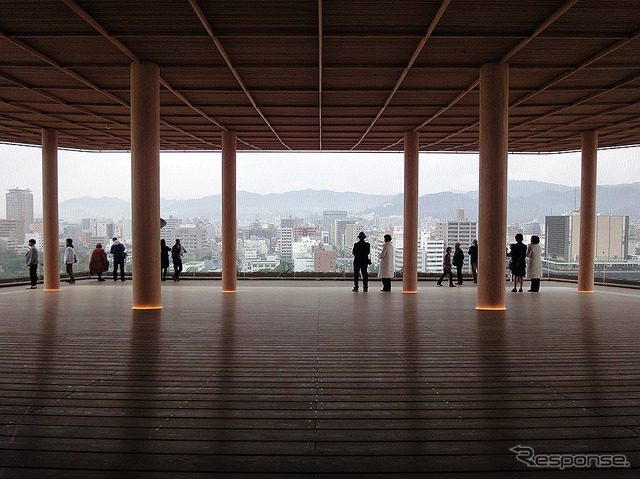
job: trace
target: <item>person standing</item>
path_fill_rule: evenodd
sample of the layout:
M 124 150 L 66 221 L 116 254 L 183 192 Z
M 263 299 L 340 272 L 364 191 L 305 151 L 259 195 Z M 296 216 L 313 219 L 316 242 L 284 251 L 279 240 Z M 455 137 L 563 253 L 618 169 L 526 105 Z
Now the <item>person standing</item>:
M 463 279 L 462 270 L 464 262 L 464 254 L 462 250 L 459 242 L 455 242 L 455 249 L 452 262 L 456 267 L 457 271 L 457 284 L 462 285 L 463 283 Z
M 181 244 L 179 239 L 175 239 L 175 243 L 171 249 L 171 254 L 173 262 L 174 268 L 174 274 L 173 278 L 175 282 L 179 281 L 179 277 L 182 270 L 182 260 L 183 256 L 187 251 Z
M 511 292 L 522 292 L 523 283 L 526 270 L 526 259 L 527 247 L 523 242 L 523 235 L 519 233 L 515 235 L 516 243 L 510 245 L 510 260 L 509 267 L 513 276 L 514 286 Z
M 370 252 L 370 244 L 364 241 L 366 237 L 365 232 L 360 232 L 358 235 L 359 241 L 355 243 L 352 252 L 354 259 L 354 285 L 353 292 L 358 292 L 358 283 L 360 272 L 362 275 L 363 291 L 368 292 L 368 266 L 370 262 L 369 256 Z
M 36 289 L 38 279 L 37 270 L 39 262 L 39 253 L 37 248 L 35 245 L 37 240 L 33 239 L 29 239 L 28 243 L 29 247 L 25 255 L 26 259 L 26 263 L 29 267 L 30 281 L 30 287 L 27 289 Z
M 539 292 L 540 288 L 540 282 L 542 275 L 541 247 L 539 243 L 540 239 L 536 234 L 531 237 L 531 244 L 528 245 L 526 255 L 528 259 L 528 265 L 527 267 L 528 275 L 531 281 L 531 286 L 528 292 Z
M 438 286 L 442 286 L 442 281 L 447 275 L 449 278 L 449 287 L 455 287 L 453 281 L 451 255 L 452 248 L 450 246 L 446 248 L 445 253 L 443 257 L 443 272 L 440 278 L 437 283 Z
M 394 249 L 391 243 L 392 237 L 388 234 L 384 234 L 384 244 L 381 252 L 378 256 L 380 260 L 380 267 L 378 275 L 381 279 L 383 285 L 382 292 L 391 292 L 391 280 L 394 275 L 394 269 L 393 265 L 394 259 Z
M 162 272 L 161 279 L 162 281 L 166 281 L 166 277 L 167 271 L 170 265 L 169 258 L 169 253 L 171 252 L 171 248 L 166 245 L 165 239 L 161 239 L 161 268 Z
M 75 283 L 75 279 L 73 273 L 73 264 L 77 261 L 77 257 L 74 251 L 73 241 L 72 238 L 66 238 L 66 246 L 64 256 L 64 262 L 66 267 L 66 271 L 69 276 L 68 283 L 71 284 Z
M 108 271 L 109 267 L 109 264 L 105 250 L 102 247 L 102 243 L 97 243 L 95 248 L 92 252 L 89 265 L 89 276 L 97 274 L 98 278 L 98 282 L 103 282 L 106 280 L 102 277 L 102 273 Z
M 121 281 L 125 281 L 125 261 L 126 255 L 125 248 L 124 244 L 120 243 L 116 236 L 113 239 L 113 243 L 110 249 L 110 252 L 113 256 L 114 267 L 113 270 L 113 280 L 117 282 L 118 276 L 118 268 L 120 268 L 120 277 Z
M 469 256 L 472 275 L 473 283 L 477 283 L 477 271 L 478 249 L 478 243 L 477 239 L 473 239 L 470 247 L 468 251 Z

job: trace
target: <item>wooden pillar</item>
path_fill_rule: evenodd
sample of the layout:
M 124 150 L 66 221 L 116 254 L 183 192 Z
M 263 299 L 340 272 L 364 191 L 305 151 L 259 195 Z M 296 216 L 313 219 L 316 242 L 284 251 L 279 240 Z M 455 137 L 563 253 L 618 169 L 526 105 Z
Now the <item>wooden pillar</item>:
M 57 149 L 58 143 L 57 130 L 49 129 L 42 129 L 42 163 L 43 207 L 43 227 L 44 291 L 60 291 L 60 260 L 59 237 L 58 194 L 58 166 Z
M 593 292 L 594 280 L 595 242 L 596 218 L 597 161 L 597 131 L 584 131 L 582 137 L 581 195 L 580 212 L 579 268 L 578 281 L 578 292 Z
M 236 292 L 236 150 L 237 136 L 235 131 L 223 131 L 222 134 L 222 292 Z
M 477 296 L 477 310 L 505 310 L 505 270 L 507 203 L 508 143 L 508 64 L 491 63 L 482 66 L 480 76 L 480 126 L 479 187 L 479 213 L 478 236 L 479 246 Z
M 403 247 L 403 293 L 417 293 L 417 261 L 418 239 L 418 187 L 419 165 L 419 136 L 418 132 L 409 131 L 404 133 L 404 224 Z
M 133 284 L 133 309 L 160 309 L 161 305 L 160 228 L 159 152 L 160 148 L 159 81 L 159 68 L 155 63 L 144 62 L 131 64 L 131 176 L 132 198 L 132 224 L 133 242 L 132 246 Z

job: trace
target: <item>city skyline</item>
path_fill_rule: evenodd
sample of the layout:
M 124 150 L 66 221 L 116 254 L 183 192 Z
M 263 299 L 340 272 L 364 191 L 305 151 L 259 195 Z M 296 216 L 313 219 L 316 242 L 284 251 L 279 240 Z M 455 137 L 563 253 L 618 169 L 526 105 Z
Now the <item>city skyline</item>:
M 278 193 L 308 189 L 395 195 L 401 193 L 403 188 L 403 153 L 310 152 L 237 152 L 237 189 L 261 194 Z M 126 152 L 84 152 L 59 150 L 59 201 L 85 196 L 95 197 L 115 197 L 130 202 L 130 155 Z M 161 197 L 168 199 L 192 199 L 221 193 L 221 156 L 219 152 L 179 152 L 160 154 L 160 175 Z M 446 191 L 461 192 L 478 190 L 478 154 L 420 153 L 419 195 Z M 580 185 L 580 152 L 543 155 L 509 155 L 509 180 L 535 180 L 575 187 Z M 37 214 L 41 209 L 41 152 L 39 148 L 15 145 L 0 144 L 3 169 L 0 186 L 5 191 L 12 188 L 28 188 L 33 191 Z M 598 185 L 622 184 L 640 181 L 640 147 L 598 151 Z M 4 195 L 0 195 L 0 208 L 5 209 Z

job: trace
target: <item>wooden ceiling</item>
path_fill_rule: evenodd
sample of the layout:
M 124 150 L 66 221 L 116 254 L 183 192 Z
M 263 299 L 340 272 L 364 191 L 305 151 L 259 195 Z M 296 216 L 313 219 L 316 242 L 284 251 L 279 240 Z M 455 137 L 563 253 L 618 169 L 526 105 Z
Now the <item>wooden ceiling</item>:
M 58 128 L 60 147 L 93 150 L 127 150 L 130 146 L 130 63 L 148 60 L 159 64 L 161 79 L 161 150 L 218 150 L 223 130 L 237 130 L 240 150 L 342 150 L 375 151 L 402 150 L 404 131 L 419 131 L 421 151 L 478 151 L 479 68 L 486 62 L 507 62 L 510 68 L 509 150 L 517 153 L 579 150 L 582 130 L 597 129 L 600 148 L 640 144 L 640 1 L 623 0 L 319 0 L 273 0 L 263 1 L 219 0 L 1 0 L 0 5 L 0 141 L 40 145 L 42 128 Z

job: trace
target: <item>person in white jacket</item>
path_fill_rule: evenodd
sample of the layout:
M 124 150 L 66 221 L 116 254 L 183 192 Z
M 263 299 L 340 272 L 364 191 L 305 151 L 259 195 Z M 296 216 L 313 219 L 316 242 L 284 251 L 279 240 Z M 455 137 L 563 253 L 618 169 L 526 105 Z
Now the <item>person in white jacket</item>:
M 72 238 L 66 238 L 66 247 L 64 255 L 64 262 L 66 267 L 66 271 L 69 276 L 68 283 L 72 284 L 76 282 L 73 273 L 73 265 L 77 260 L 74 250 L 73 242 Z
M 526 255 L 528 263 L 527 268 L 528 275 L 531 281 L 531 286 L 528 292 L 539 292 L 540 285 L 540 281 L 542 274 L 541 247 L 539 243 L 539 237 L 535 235 L 531 237 L 531 244 L 528 245 Z
M 386 292 L 391 292 L 391 280 L 394 275 L 394 249 L 391 243 L 392 237 L 387 233 L 384 237 L 384 244 L 381 252 L 378 256 L 380 260 L 380 266 L 378 276 L 382 280 L 383 288 L 381 291 Z

